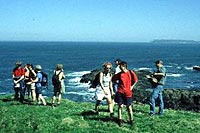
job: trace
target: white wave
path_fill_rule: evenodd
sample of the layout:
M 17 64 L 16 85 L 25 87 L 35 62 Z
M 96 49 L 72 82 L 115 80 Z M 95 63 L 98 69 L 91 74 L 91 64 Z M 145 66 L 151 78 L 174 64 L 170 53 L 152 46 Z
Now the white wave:
M 164 66 L 167 68 L 172 68 L 174 66 L 166 65 Z
M 81 77 L 82 76 L 85 74 L 90 73 L 90 71 L 79 71 L 81 72 L 76 72 L 68 73 L 67 76 L 68 81 L 67 86 L 67 87 L 74 88 L 88 88 L 89 86 L 89 84 L 84 83 L 80 83 Z
M 142 68 L 137 69 L 139 70 L 151 70 L 151 68 L 147 68 L 146 67 Z
M 77 77 L 69 79 L 70 84 L 71 83 L 75 83 L 80 82 L 81 78 L 82 77 Z
M 90 71 L 79 71 L 81 72 L 77 72 L 67 73 L 68 78 L 69 77 L 80 77 L 85 74 L 90 73 Z
M 181 77 L 185 75 L 186 74 L 178 74 L 168 73 L 167 76 L 170 77 Z
M 73 94 L 85 96 L 86 95 L 95 95 L 93 93 L 83 92 L 66 92 L 66 94 Z
M 193 70 L 193 67 L 189 67 L 185 66 L 184 68 L 187 70 Z
M 178 69 L 182 69 L 182 67 L 178 66 L 179 67 L 175 67 Z
M 5 92 L 1 92 L 0 95 L 4 95 L 8 93 Z

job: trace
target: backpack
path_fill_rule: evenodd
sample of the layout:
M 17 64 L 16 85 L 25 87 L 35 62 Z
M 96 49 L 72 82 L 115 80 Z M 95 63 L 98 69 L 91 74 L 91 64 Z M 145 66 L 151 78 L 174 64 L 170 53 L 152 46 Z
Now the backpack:
M 54 87 L 59 88 L 61 87 L 61 83 L 59 79 L 59 76 L 62 71 L 60 71 L 56 76 L 56 70 L 54 74 L 52 77 L 52 83 Z
M 100 72 L 98 72 L 95 76 L 94 80 L 92 81 L 91 82 L 90 88 L 96 88 L 100 83 L 100 78 L 99 80 L 100 74 Z
M 42 76 L 41 85 L 44 86 L 48 86 L 48 75 L 46 73 L 42 72 L 41 71 Z

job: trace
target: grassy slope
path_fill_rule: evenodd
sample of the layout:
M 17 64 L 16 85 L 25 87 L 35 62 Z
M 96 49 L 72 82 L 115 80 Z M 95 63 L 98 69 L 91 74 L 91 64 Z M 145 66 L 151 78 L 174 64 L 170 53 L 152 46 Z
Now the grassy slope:
M 0 96 L 0 132 L 60 132 L 96 132 L 163 132 L 193 132 L 195 133 L 200 132 L 200 114 L 191 112 L 183 111 L 165 110 L 165 114 L 161 117 L 157 116 L 153 117 L 154 118 L 148 116 L 149 109 L 149 105 L 133 105 L 134 111 L 134 120 L 135 124 L 132 128 L 128 123 L 126 123 L 128 119 L 126 109 L 123 110 L 123 118 L 124 122 L 122 127 L 119 127 L 116 122 L 117 114 L 117 106 L 115 106 L 115 117 L 112 121 L 109 117 L 109 113 L 105 110 L 107 110 L 107 106 L 100 106 L 101 111 L 99 117 L 93 113 L 94 103 L 80 103 L 74 102 L 67 100 L 63 100 L 60 107 L 55 107 L 54 109 L 50 106 L 42 106 L 34 105 L 22 104 L 18 102 L 11 100 L 11 96 Z M 50 98 L 46 100 L 50 103 Z

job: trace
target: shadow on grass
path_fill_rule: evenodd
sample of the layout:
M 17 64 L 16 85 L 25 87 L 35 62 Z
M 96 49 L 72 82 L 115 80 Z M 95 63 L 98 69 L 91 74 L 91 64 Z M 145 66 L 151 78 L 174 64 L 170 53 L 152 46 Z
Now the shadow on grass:
M 37 102 L 35 102 L 29 99 L 24 99 L 23 102 L 18 99 L 8 98 L 0 98 L 1 101 L 7 103 L 9 103 L 11 105 L 21 105 L 25 104 L 23 105 L 37 106 L 43 106 L 43 104 L 38 105 Z M 47 105 L 45 106 L 52 106 L 52 104 L 47 102 Z
M 85 118 L 83 119 L 92 120 L 106 122 L 112 122 L 110 121 L 117 123 L 118 122 L 118 118 L 114 117 L 111 118 L 108 112 L 108 115 L 109 116 L 105 116 L 97 114 L 95 111 L 91 110 L 87 111 L 85 111 L 80 114 Z M 106 110 L 102 109 L 104 110 L 102 111 L 109 112 Z

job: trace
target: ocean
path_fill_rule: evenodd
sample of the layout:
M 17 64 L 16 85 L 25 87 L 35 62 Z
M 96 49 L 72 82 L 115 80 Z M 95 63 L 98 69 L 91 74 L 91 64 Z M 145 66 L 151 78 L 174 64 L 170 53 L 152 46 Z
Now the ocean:
M 48 89 L 43 90 L 44 95 L 48 97 L 52 97 L 53 93 L 53 87 L 51 83 L 51 78 L 53 74 L 53 71 L 58 63 L 62 63 L 63 64 L 66 77 L 65 83 L 66 85 L 66 94 L 63 95 L 63 97 L 75 101 L 94 101 L 94 95 L 95 89 L 89 89 L 89 84 L 84 84 L 79 82 L 82 75 L 88 73 L 92 70 L 101 67 L 104 62 L 108 61 L 114 64 L 114 60 L 118 58 L 127 62 L 129 69 L 140 70 L 148 70 L 153 71 L 155 67 L 154 62 L 159 59 L 163 60 L 165 66 L 167 70 L 167 81 L 164 87 L 166 89 L 200 89 L 200 71 L 196 71 L 191 68 L 195 65 L 200 65 L 200 44 L 169 44 L 147 43 L 130 43 L 120 42 L 116 43 L 112 42 L 0 42 L 0 57 L 1 61 L 0 66 L 0 94 L 13 94 L 12 70 L 15 66 L 15 62 L 18 60 L 22 61 L 23 65 L 30 63 L 34 65 L 40 64 L 42 66 L 42 70 L 48 74 L 49 78 L 49 85 Z

